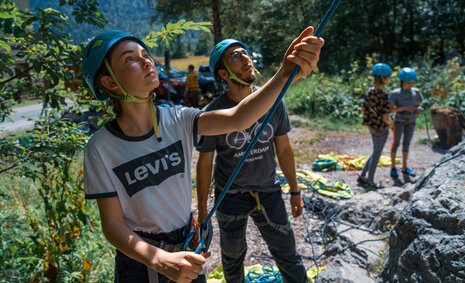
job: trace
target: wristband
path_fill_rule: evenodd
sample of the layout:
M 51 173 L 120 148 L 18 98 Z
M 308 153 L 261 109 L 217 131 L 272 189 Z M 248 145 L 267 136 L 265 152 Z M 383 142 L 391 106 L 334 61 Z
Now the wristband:
M 301 191 L 299 190 L 295 192 L 291 191 L 290 194 L 292 196 L 300 195 Z

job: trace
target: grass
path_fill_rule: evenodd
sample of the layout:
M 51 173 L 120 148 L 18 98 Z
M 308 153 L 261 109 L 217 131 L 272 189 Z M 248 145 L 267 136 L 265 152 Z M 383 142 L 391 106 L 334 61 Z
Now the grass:
M 359 123 L 354 123 L 350 120 L 339 120 L 332 118 L 313 118 L 310 120 L 305 121 L 297 120 L 292 120 L 291 123 L 293 127 L 299 127 L 306 128 L 312 130 L 324 130 L 335 131 L 356 132 L 362 132 L 366 127 L 361 124 L 361 120 Z
M 194 65 L 195 69 L 197 70 L 200 65 L 207 64 L 209 63 L 209 57 L 207 56 L 189 56 L 188 58 L 172 59 L 170 61 L 170 65 L 180 70 L 187 70 L 190 64 Z M 156 58 L 160 63 L 165 64 L 165 62 L 164 57 L 156 57 Z

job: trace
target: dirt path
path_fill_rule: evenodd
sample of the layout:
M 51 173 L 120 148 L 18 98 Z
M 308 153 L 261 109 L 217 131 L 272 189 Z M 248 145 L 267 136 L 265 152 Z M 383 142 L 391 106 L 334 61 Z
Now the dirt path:
M 290 139 L 296 154 L 297 168 L 311 170 L 311 158 L 319 154 L 325 154 L 332 152 L 339 154 L 347 154 L 359 156 L 364 155 L 371 155 L 372 145 L 371 137 L 367 131 L 363 133 L 331 132 L 326 132 L 325 138 L 320 137 L 315 143 L 315 132 L 308 129 L 295 127 L 289 134 Z M 410 154 L 407 165 L 417 173 L 417 177 L 407 177 L 400 174 L 399 179 L 393 179 L 389 174 L 390 167 L 378 167 L 375 177 L 376 182 L 382 182 L 382 187 L 402 186 L 406 183 L 416 181 L 426 168 L 430 167 L 444 155 L 431 149 L 431 146 L 420 144 L 421 141 L 427 138 L 427 133 L 423 130 L 417 130 L 414 135 L 410 150 Z M 249 221 L 247 233 L 248 252 L 244 262 L 246 266 L 268 262 L 275 264 L 271 258 L 267 247 L 253 223 L 253 221 Z M 307 233 L 307 228 L 319 223 L 315 221 L 300 217 L 296 219 L 291 218 L 291 222 L 295 235 L 298 252 L 306 256 L 312 257 L 312 247 L 304 240 Z M 356 181 L 357 175 L 360 171 L 331 171 L 320 173 L 329 181 L 336 179 L 342 179 L 358 194 L 362 194 L 365 190 L 358 186 Z M 221 262 L 219 243 L 219 234 L 215 217 L 213 217 L 214 236 L 210 249 L 212 255 L 205 266 L 208 273 L 214 270 Z M 382 154 L 389 157 L 392 141 L 392 133 L 390 133 Z M 195 173 L 195 165 L 198 154 L 194 153 L 193 175 Z M 305 266 L 310 266 L 313 262 L 308 259 L 304 259 Z M 196 214 L 197 206 L 196 199 L 193 203 L 193 210 Z M 213 198 L 209 199 L 209 209 L 213 208 Z M 322 250 L 318 245 L 315 252 L 319 254 Z M 285 202 L 290 212 L 289 202 L 286 198 Z M 430 135 L 435 135 L 434 130 L 429 130 Z M 341 205 L 344 200 L 334 201 Z M 402 149 L 398 149 L 398 158 Z

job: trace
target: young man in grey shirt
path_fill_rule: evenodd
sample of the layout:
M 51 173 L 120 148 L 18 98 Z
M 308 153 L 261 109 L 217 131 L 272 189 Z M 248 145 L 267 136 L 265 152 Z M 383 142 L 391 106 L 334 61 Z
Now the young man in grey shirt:
M 307 282 L 306 271 L 300 255 L 296 251 L 294 236 L 281 194 L 281 187 L 276 178 L 276 170 L 275 153 L 282 170 L 290 186 L 291 194 L 290 201 L 293 217 L 301 216 L 303 205 L 297 185 L 293 151 L 287 135 L 291 128 L 285 104 L 281 102 L 273 115 L 241 170 L 216 212 L 220 231 L 220 242 L 224 275 L 227 282 L 244 282 L 244 270 L 243 261 L 247 252 L 246 231 L 248 216 L 252 217 L 268 247 L 278 267 L 285 282 Z M 218 136 L 206 137 L 201 146 L 197 148 L 200 152 L 197 168 L 197 179 L 199 222 L 207 218 L 207 198 L 210 185 L 213 159 L 216 150 L 214 174 L 215 182 L 215 196 L 218 197 L 265 117 L 264 115 L 249 129 Z M 217 80 L 226 82 L 229 90 L 220 96 L 206 107 L 206 111 L 232 107 L 240 102 L 255 90 L 252 84 L 257 77 L 248 48 L 244 43 L 231 39 L 226 39 L 216 45 L 212 51 L 210 58 L 210 68 Z

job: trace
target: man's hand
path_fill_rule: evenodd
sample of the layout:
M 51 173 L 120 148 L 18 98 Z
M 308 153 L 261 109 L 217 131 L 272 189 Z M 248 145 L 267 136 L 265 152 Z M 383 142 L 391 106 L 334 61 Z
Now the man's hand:
M 179 252 L 171 253 L 160 249 L 158 255 L 157 253 L 156 261 L 153 265 L 153 269 L 158 272 L 163 274 L 171 280 L 182 283 L 186 282 L 190 282 L 198 277 L 198 275 L 202 270 L 202 265 L 205 264 L 208 254 L 204 255 L 199 255 L 192 252 Z
M 304 205 L 300 195 L 290 196 L 290 201 L 292 212 L 292 216 L 295 218 L 299 217 L 302 213 L 303 207 Z
M 202 209 L 199 205 L 198 210 L 198 216 L 197 220 L 199 224 L 203 223 L 203 221 L 207 218 L 208 214 L 208 210 L 206 206 L 206 204 L 204 208 L 202 205 Z
M 300 66 L 300 69 L 296 77 L 296 79 L 309 75 L 317 66 L 321 49 L 324 44 L 324 40 L 322 38 L 313 36 L 312 35 L 314 31 L 313 27 L 308 27 L 301 33 L 299 37 L 294 40 L 289 47 L 284 56 L 283 69 L 285 76 L 289 76 L 296 64 Z

